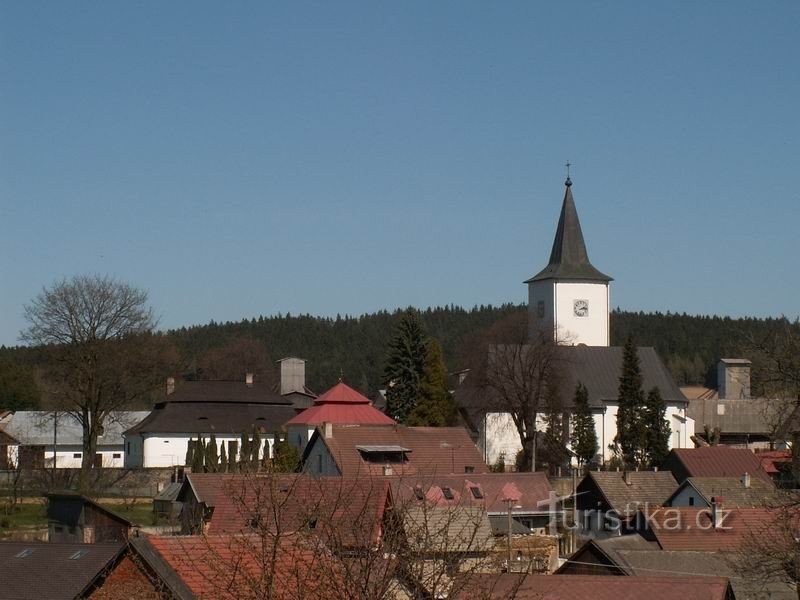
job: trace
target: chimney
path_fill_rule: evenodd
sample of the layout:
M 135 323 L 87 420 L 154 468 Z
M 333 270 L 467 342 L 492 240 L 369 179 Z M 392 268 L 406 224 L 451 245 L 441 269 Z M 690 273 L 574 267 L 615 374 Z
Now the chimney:
M 166 381 L 166 395 L 171 395 L 175 390 L 175 378 L 173 377 L 168 377 Z
M 746 471 L 742 477 L 741 482 L 744 488 L 749 489 L 751 486 L 751 477 L 749 473 L 747 472 Z
M 751 393 L 750 387 L 751 381 L 750 371 L 751 369 L 751 361 L 744 359 L 721 358 L 719 362 L 717 370 L 718 386 L 718 395 L 720 399 L 734 399 L 751 398 Z
M 630 476 L 630 472 L 626 469 L 623 473 L 623 479 L 626 485 L 632 485 L 632 482 Z
M 255 374 L 247 372 L 246 375 L 245 382 L 248 387 L 252 387 L 253 385 L 254 379 L 254 375 Z
M 724 498 L 720 496 L 715 496 L 711 498 L 711 518 L 714 528 L 718 528 L 722 526 L 722 520 L 724 515 L 723 510 L 723 502 Z
M 305 392 L 305 360 L 299 358 L 289 357 L 280 360 L 280 394 L 285 395 L 294 392 Z
M 324 422 L 323 425 L 323 435 L 325 439 L 329 439 L 333 437 L 333 424 L 330 422 Z
M 384 465 L 383 468 L 383 475 L 386 476 L 391 476 L 393 475 L 393 471 L 392 466 L 388 465 Z

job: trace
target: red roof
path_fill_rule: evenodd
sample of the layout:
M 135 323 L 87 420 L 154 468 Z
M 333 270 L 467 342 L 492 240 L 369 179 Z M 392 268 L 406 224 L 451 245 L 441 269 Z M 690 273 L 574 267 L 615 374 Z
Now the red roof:
M 312 539 L 295 535 L 285 535 L 266 539 L 253 535 L 224 535 L 220 536 L 148 536 L 146 540 L 197 598 L 216 598 L 228 600 L 260 597 L 260 591 L 271 588 L 270 598 L 285 600 L 300 598 L 318 598 L 331 599 L 341 597 L 342 571 L 340 566 L 327 550 Z
M 746 472 L 754 477 L 758 477 L 769 482 L 773 481 L 762 467 L 760 459 L 749 449 L 724 446 L 706 446 L 708 447 L 673 449 L 664 464 L 664 468 L 672 471 L 680 484 L 683 480 L 682 474 L 676 471 L 685 471 L 688 477 L 740 477 Z
M 386 464 L 392 467 L 392 475 L 430 475 L 445 474 L 486 473 L 491 471 L 464 427 L 422 427 L 362 425 L 334 425 L 331 438 L 324 438 L 317 429 L 317 443 L 324 443 L 342 475 L 356 477 L 368 475 L 383 475 Z M 386 462 L 381 455 L 381 447 L 402 449 L 403 462 Z M 375 461 L 370 459 L 370 446 L 376 449 L 379 459 Z M 310 451 L 310 444 L 305 451 Z
M 395 421 L 372 406 L 370 400 L 341 381 L 316 399 L 313 405 L 288 421 L 285 425 L 319 425 L 326 422 L 338 424 L 393 425 Z
M 713 526 L 710 509 L 686 508 L 661 508 L 649 513 L 648 525 L 663 550 L 710 551 L 730 551 L 739 549 L 745 542 L 754 536 L 777 535 L 777 529 L 772 526 L 775 520 L 783 517 L 783 510 L 760 508 L 739 508 L 725 509 L 723 504 L 723 516 L 719 529 Z
M 645 597 L 663 600 L 725 600 L 733 596 L 728 579 L 720 577 L 687 576 L 661 577 L 648 576 L 612 577 L 601 575 L 521 575 L 517 574 L 483 575 L 474 574 L 467 576 L 464 587 L 455 594 L 459 600 L 471 600 L 477 597 L 496 599 L 513 597 L 519 600 L 584 600 L 590 598 L 594 600 L 640 600 Z
M 756 451 L 756 455 L 761 462 L 762 467 L 768 474 L 776 474 L 780 472 L 778 465 L 792 462 L 791 461 L 791 450 L 777 450 L 773 451 Z

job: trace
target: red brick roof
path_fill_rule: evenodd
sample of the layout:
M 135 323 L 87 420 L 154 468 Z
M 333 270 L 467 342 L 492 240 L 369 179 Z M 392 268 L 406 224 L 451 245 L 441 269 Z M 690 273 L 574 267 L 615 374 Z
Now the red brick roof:
M 187 478 L 198 499 L 213 510 L 209 523 L 208 534 L 227 534 L 249 532 L 255 527 L 273 531 L 308 531 L 313 520 L 316 533 L 332 546 L 359 547 L 373 547 L 380 541 L 384 513 L 390 501 L 389 483 L 382 478 L 353 480 L 339 477 L 314 479 L 304 475 L 286 474 L 261 475 L 247 474 L 191 474 Z
M 763 508 L 739 508 L 725 509 L 723 504 L 723 516 L 720 528 L 714 528 L 710 509 L 686 508 L 662 508 L 651 512 L 648 525 L 662 550 L 729 551 L 738 549 L 754 535 L 772 535 L 772 526 L 775 520 L 781 518 L 781 511 Z
M 791 450 L 778 450 L 774 451 L 757 451 L 756 455 L 761 462 L 762 468 L 769 474 L 776 474 L 780 472 L 778 465 L 792 462 L 791 461 Z
M 683 479 L 675 470 L 686 470 L 686 477 L 740 477 L 746 472 L 753 476 L 772 482 L 771 478 L 762 467 L 760 459 L 749 449 L 724 446 L 710 446 L 690 449 L 673 449 L 667 459 L 663 467 L 672 470 L 680 484 Z
M 266 540 L 262 537 L 251 535 L 225 535 L 221 536 L 148 536 L 148 542 L 196 597 L 225 599 L 256 598 L 271 588 L 269 597 L 278 600 L 293 600 L 297 598 L 312 598 L 331 599 L 341 597 L 342 576 L 339 564 L 321 544 L 315 544 L 313 539 L 291 535 Z
M 362 424 L 395 425 L 395 421 L 371 405 L 371 401 L 341 381 L 316 399 L 313 405 L 288 421 L 286 425 L 304 424 L 311 425 L 319 425 L 326 422 L 341 424 Z
M 488 513 L 507 513 L 508 509 L 506 498 L 514 498 L 514 512 L 525 513 L 548 512 L 547 502 L 553 489 L 544 473 L 520 473 L 486 473 L 478 474 L 406 477 L 391 478 L 394 501 L 398 503 L 419 502 L 418 493 L 422 493 L 424 500 L 430 504 L 448 506 L 473 506 L 484 507 Z M 443 488 L 449 488 L 452 500 L 445 496 Z
M 383 475 L 385 465 L 390 463 L 393 475 L 411 476 L 416 475 L 463 474 L 471 470 L 475 473 L 486 473 L 490 471 L 465 429 L 460 427 L 423 427 L 389 426 L 358 426 L 334 425 L 332 438 L 320 438 L 319 442 L 326 444 L 342 475 L 346 476 Z M 365 459 L 368 453 L 358 450 L 357 446 L 363 447 L 376 446 L 391 446 L 409 449 L 405 452 L 406 460 L 401 463 L 371 462 Z M 320 435 L 319 429 L 315 435 Z
M 640 600 L 644 599 L 673 600 L 725 600 L 733 597 L 728 579 L 720 577 L 618 577 L 583 575 L 530 575 L 502 574 L 498 575 L 472 575 L 456 597 L 460 600 L 471 600 L 477 597 L 483 598 L 504 599 L 512 596 L 517 600 L 587 600 Z

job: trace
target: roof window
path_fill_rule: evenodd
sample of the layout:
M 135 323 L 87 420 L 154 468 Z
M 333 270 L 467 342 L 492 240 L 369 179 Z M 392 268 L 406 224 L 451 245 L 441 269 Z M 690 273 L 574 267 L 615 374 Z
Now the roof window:
M 86 555 L 90 551 L 87 549 L 83 549 L 76 552 L 69 557 L 70 560 L 77 560 Z
M 454 499 L 454 495 L 452 489 L 446 486 L 441 488 L 444 496 L 447 500 L 452 500 Z
M 414 492 L 416 499 L 422 501 L 425 497 L 422 488 L 419 484 L 414 487 Z
M 34 549 L 28 548 L 26 548 L 14 556 L 17 558 L 25 558 L 30 556 L 34 551 Z
M 478 487 L 476 486 L 472 486 L 471 485 L 470 490 L 472 494 L 475 499 L 483 499 L 484 497 L 482 490 Z

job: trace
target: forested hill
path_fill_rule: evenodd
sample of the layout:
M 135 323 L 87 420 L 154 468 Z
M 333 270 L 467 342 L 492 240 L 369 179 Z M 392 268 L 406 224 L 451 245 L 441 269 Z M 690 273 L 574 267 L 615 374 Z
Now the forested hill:
M 284 356 L 297 356 L 307 360 L 307 384 L 313 391 L 323 391 L 336 382 L 340 374 L 353 386 L 371 394 L 381 386 L 381 375 L 388 342 L 399 312 L 382 311 L 357 317 L 322 318 L 305 315 L 281 315 L 224 323 L 212 323 L 166 332 L 185 356 L 186 376 L 203 376 L 198 366 L 218 349 L 245 338 L 264 355 L 259 362 L 270 365 Z M 714 365 L 721 356 L 742 356 L 745 336 L 758 336 L 778 324 L 778 319 L 732 318 L 670 314 L 617 311 L 611 314 L 612 345 L 622 345 L 628 335 L 632 335 L 638 345 L 655 347 L 680 383 L 714 384 Z M 525 306 L 507 304 L 502 306 L 481 306 L 468 309 L 453 306 L 430 308 L 422 311 L 421 315 L 429 334 L 442 343 L 448 368 L 454 370 L 461 368 L 471 340 L 475 333 L 514 313 L 527 310 Z M 34 381 L 39 354 L 35 349 L 0 348 L 0 408 L 35 407 L 38 395 Z M 239 370 L 237 359 L 246 345 L 225 356 Z M 274 371 L 267 376 L 276 377 Z

